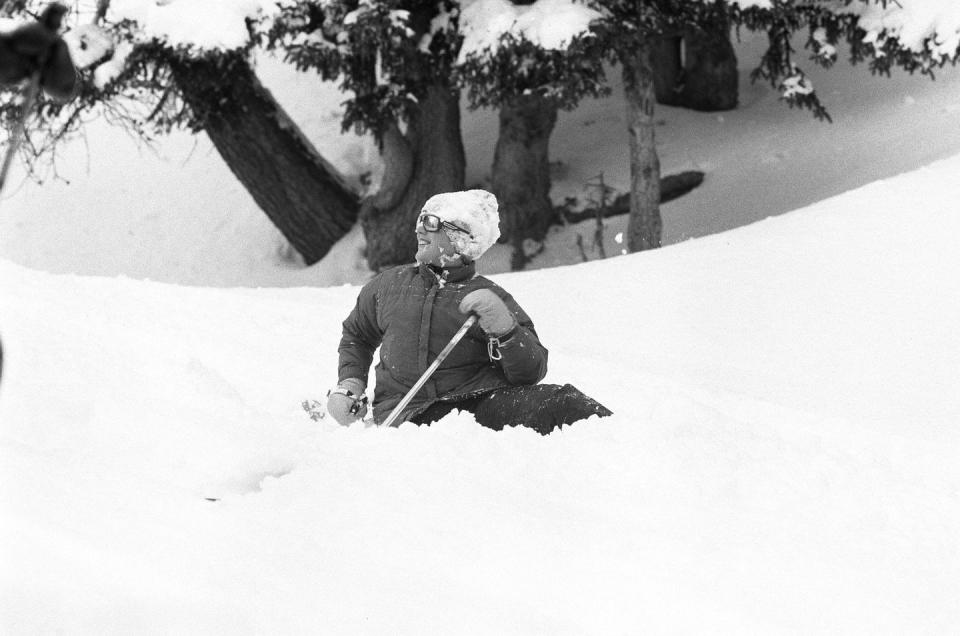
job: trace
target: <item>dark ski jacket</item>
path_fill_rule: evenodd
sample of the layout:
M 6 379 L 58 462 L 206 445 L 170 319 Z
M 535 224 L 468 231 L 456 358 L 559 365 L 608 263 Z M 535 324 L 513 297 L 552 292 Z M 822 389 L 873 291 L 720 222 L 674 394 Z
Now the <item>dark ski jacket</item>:
M 382 423 L 431 364 L 468 317 L 457 308 L 465 295 L 479 288 L 490 289 L 500 296 L 517 319 L 517 326 L 509 333 L 500 337 L 498 346 L 475 324 L 449 354 L 396 420 L 397 424 L 407 421 L 438 401 L 454 401 L 482 394 L 504 386 L 537 384 L 546 374 L 548 351 L 540 344 L 531 320 L 508 293 L 487 278 L 475 275 L 475 266 L 471 264 L 442 272 L 426 265 L 407 265 L 394 267 L 378 274 L 361 289 L 355 307 L 344 322 L 339 351 L 338 379 L 359 378 L 366 381 L 375 350 L 380 346 L 380 359 L 375 369 L 376 380 L 373 407 L 374 421 Z

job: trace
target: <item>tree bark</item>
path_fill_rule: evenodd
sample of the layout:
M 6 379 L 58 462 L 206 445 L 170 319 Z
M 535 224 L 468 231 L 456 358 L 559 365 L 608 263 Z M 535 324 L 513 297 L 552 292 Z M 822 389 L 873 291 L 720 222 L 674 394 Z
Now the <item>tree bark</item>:
M 324 159 L 263 85 L 245 60 L 238 57 L 230 61 L 230 77 L 224 77 L 223 65 L 211 59 L 182 60 L 171 65 L 176 83 L 187 103 L 201 119 L 203 128 L 231 170 L 278 229 L 309 265 L 318 262 L 339 239 L 347 233 L 357 220 L 360 199 L 333 166 Z
M 653 51 L 657 102 L 661 104 L 703 111 L 731 110 L 737 107 L 739 78 L 736 54 L 730 38 L 730 23 L 721 15 L 716 15 L 711 22 L 706 24 L 700 29 L 689 29 L 681 33 L 671 32 L 658 37 Z
M 558 108 L 553 102 L 538 95 L 530 95 L 520 97 L 501 107 L 499 118 L 500 125 L 492 169 L 492 190 L 499 200 L 502 238 L 513 245 L 512 269 L 522 269 L 529 260 L 524 247 L 525 240 L 542 241 L 551 223 L 554 208 L 550 199 L 549 139 L 557 120 Z
M 405 134 L 393 127 L 383 138 L 383 154 L 385 162 L 384 184 L 376 195 L 367 198 L 361 206 L 360 217 L 367 243 L 366 256 L 370 268 L 377 272 L 390 266 L 412 262 L 416 252 L 415 228 L 416 220 L 426 200 L 434 194 L 462 189 L 465 177 L 465 157 L 460 128 L 460 92 L 445 84 L 434 84 L 429 87 L 407 124 Z
M 654 50 L 655 87 L 657 102 L 665 105 L 680 106 L 680 92 L 683 74 L 683 65 L 681 49 L 684 41 L 679 33 L 667 33 L 657 38 Z
M 689 30 L 684 40 L 685 48 L 684 78 L 679 97 L 681 106 L 700 111 L 732 110 L 737 107 L 739 77 L 736 54 L 730 39 L 730 26 L 725 18 L 718 17 L 715 22 L 709 23 L 701 30 Z
M 631 201 L 627 232 L 627 249 L 632 252 L 661 247 L 662 221 L 659 209 L 660 193 L 660 165 L 655 145 L 654 112 L 656 100 L 652 54 L 652 43 L 640 40 L 635 48 L 619 52 L 626 99 L 631 175 Z

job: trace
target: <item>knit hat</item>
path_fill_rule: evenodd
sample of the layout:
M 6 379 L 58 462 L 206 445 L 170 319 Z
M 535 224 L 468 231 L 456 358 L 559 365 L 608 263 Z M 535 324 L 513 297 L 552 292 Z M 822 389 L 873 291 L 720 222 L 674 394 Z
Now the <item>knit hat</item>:
M 472 190 L 442 193 L 435 195 L 428 200 L 422 209 L 423 213 L 432 214 L 467 231 L 471 235 L 455 230 L 443 228 L 457 253 L 470 260 L 475 261 L 495 243 L 500 236 L 498 206 L 496 198 L 493 194 L 484 190 L 477 189 Z

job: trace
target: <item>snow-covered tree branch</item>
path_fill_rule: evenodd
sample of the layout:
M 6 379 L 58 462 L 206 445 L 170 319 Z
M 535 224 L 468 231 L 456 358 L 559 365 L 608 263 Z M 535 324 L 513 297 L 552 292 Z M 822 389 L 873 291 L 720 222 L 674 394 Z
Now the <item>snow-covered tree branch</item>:
M 788 105 L 809 110 L 820 119 L 830 117 L 808 75 L 809 65 L 831 66 L 849 46 L 849 58 L 876 73 L 889 73 L 894 67 L 930 75 L 945 64 L 956 64 L 960 42 L 960 14 L 950 0 L 407 0 L 208 0 L 204 2 L 137 0 L 87 0 L 79 3 L 65 35 L 76 58 L 87 56 L 78 97 L 67 106 L 42 99 L 25 145 L 32 156 L 55 153 L 56 141 L 81 131 L 84 119 L 101 113 L 146 136 L 179 127 L 206 131 L 259 204 L 309 263 L 318 260 L 359 214 L 368 239 L 368 256 L 373 269 L 410 259 L 414 245 L 402 238 L 424 200 L 434 193 L 463 187 L 464 161 L 459 125 L 460 91 L 465 91 L 471 105 L 500 108 L 505 132 L 537 151 L 494 168 L 494 187 L 505 201 L 505 218 L 526 204 L 509 192 L 534 193 L 540 213 L 507 221 L 505 236 L 537 239 L 549 201 L 549 174 L 542 178 L 548 138 L 558 109 L 574 107 L 582 97 L 604 93 L 604 62 L 620 64 L 626 89 L 632 174 L 630 250 L 645 249 L 660 245 L 659 174 L 653 115 L 651 41 L 662 34 L 721 24 L 768 34 L 769 47 L 759 60 L 746 60 L 754 79 L 770 83 Z M 343 128 L 374 135 L 381 145 L 386 170 L 380 190 L 361 203 L 258 81 L 250 66 L 250 53 L 259 47 L 281 51 L 289 63 L 340 83 L 346 97 Z M 292 168 L 275 173 L 241 162 L 238 157 L 266 157 L 288 149 L 291 165 L 312 165 L 303 176 Z M 0 115 L 8 125 L 20 115 L 10 92 Z M 21 19 L 43 5 L 32 0 L 13 7 Z M 527 184 L 519 190 L 496 176 L 508 173 Z M 231 153 L 226 147 L 243 141 L 248 151 Z M 297 183 L 305 180 L 319 189 L 308 195 Z M 801 37 L 805 51 L 794 48 Z M 274 122 L 264 128 L 258 118 Z

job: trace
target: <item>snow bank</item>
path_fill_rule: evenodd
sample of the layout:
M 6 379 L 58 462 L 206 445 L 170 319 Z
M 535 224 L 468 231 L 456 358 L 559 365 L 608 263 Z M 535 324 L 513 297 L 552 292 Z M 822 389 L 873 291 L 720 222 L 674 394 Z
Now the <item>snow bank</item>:
M 790 215 L 646 254 L 497 278 L 529 312 L 551 354 L 550 382 L 573 382 L 611 408 L 615 416 L 583 422 L 544 438 L 526 429 L 492 432 L 459 412 L 428 428 L 343 428 L 305 418 L 298 401 L 321 393 L 334 382 L 339 323 L 353 304 L 358 288 L 217 290 L 106 278 L 49 275 L 0 261 L 0 322 L 7 362 L 0 401 L 0 632 L 352 633 L 839 632 L 947 632 L 960 621 L 959 395 L 953 390 L 960 364 L 954 333 L 960 318 L 954 203 L 960 195 L 958 158 L 864 188 Z

